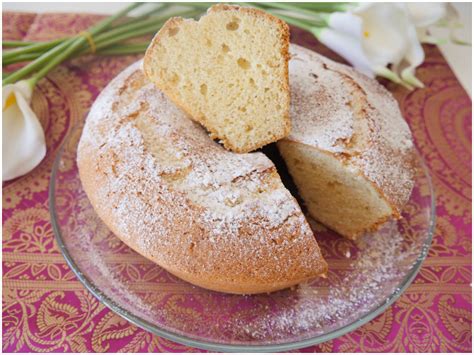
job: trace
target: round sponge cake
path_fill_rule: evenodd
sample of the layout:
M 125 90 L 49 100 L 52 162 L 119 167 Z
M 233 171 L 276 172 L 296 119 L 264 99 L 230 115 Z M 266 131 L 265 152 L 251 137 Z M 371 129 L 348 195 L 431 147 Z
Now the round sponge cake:
M 105 88 L 94 104 L 88 116 L 79 145 L 77 159 L 81 181 L 94 209 L 107 226 L 128 246 L 180 278 L 202 287 L 223 292 L 247 294 L 273 291 L 291 286 L 325 273 L 328 269 L 313 234 L 296 201 L 284 187 L 272 162 L 262 153 L 239 154 L 228 151 L 210 139 L 206 131 L 175 106 L 166 96 L 146 80 L 142 70 L 142 62 L 138 62 L 124 71 Z

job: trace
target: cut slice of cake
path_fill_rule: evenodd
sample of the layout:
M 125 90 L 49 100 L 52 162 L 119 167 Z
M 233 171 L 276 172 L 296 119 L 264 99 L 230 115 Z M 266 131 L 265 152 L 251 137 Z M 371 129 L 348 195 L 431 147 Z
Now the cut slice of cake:
M 249 8 L 219 4 L 210 8 L 207 14 L 198 21 L 180 18 L 171 18 L 157 34 L 148 48 L 144 60 L 144 69 L 146 76 L 174 102 L 208 130 L 213 138 L 219 139 L 227 149 L 240 153 L 252 151 L 288 135 L 290 130 L 289 108 L 290 100 L 288 77 L 288 66 L 289 28 L 283 21 L 260 10 Z
M 289 66 L 292 101 L 291 114 L 293 127 L 290 135 L 276 144 L 310 213 L 314 218 L 347 238 L 354 239 L 366 232 L 373 231 L 390 218 L 399 218 L 403 207 L 409 199 L 414 183 L 415 170 L 414 165 L 415 151 L 410 130 L 401 113 L 397 103 L 391 94 L 378 83 L 347 66 L 336 63 L 311 51 L 292 44 L 291 49 L 292 59 Z

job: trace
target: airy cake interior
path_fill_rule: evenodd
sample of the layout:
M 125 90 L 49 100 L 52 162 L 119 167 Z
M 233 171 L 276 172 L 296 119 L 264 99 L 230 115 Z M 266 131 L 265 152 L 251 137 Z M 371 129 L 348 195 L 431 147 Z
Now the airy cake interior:
M 349 171 L 343 163 L 330 154 L 311 147 L 286 141 L 279 141 L 278 147 L 294 180 L 310 214 L 328 227 L 349 238 L 353 239 L 366 230 L 367 226 L 376 226 L 389 218 L 392 212 L 387 202 L 381 198 L 369 181 L 362 176 Z
M 227 11 L 211 12 L 198 21 L 175 18 L 168 22 L 158 34 L 147 53 L 150 60 L 145 59 L 145 71 L 152 81 L 195 119 L 205 126 L 214 138 L 220 139 L 225 147 L 237 152 L 247 152 L 284 137 L 289 133 L 290 121 L 288 117 L 289 100 L 287 68 L 288 52 L 288 32 L 285 24 L 266 15 L 250 13 L 246 11 Z

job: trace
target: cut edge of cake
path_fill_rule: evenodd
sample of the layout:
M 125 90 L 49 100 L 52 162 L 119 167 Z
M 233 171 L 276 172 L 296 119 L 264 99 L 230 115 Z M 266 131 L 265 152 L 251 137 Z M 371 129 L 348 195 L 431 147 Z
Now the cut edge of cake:
M 357 72 L 352 68 L 332 61 L 302 47 L 291 45 L 292 59 L 290 66 L 290 82 L 292 93 L 292 113 L 293 127 L 290 135 L 276 144 L 312 217 L 349 239 L 355 239 L 367 232 L 373 232 L 390 219 L 398 219 L 411 194 L 414 184 L 416 154 L 410 130 L 401 114 L 398 104 L 390 93 L 376 81 Z

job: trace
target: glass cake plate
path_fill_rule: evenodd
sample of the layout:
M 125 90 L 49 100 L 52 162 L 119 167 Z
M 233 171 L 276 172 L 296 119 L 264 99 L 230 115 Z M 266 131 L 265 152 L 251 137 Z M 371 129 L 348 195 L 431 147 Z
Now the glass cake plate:
M 310 220 L 323 254 L 330 266 L 327 279 L 320 278 L 294 288 L 273 293 L 249 296 L 224 294 L 196 287 L 175 277 L 129 248 L 110 232 L 95 213 L 82 188 L 76 164 L 77 147 L 82 127 L 73 130 L 56 157 L 50 184 L 50 213 L 57 242 L 68 264 L 84 286 L 109 308 L 134 324 L 155 334 L 186 345 L 217 351 L 285 351 L 309 346 L 333 339 L 353 330 L 368 322 L 388 308 L 412 282 L 428 252 L 432 239 L 435 222 L 434 196 L 429 173 L 421 157 L 417 158 L 418 172 L 414 189 L 401 220 L 389 222 L 378 231 L 364 236 L 356 243 L 343 238 Z M 295 191 L 273 146 L 265 150 L 276 164 L 287 187 L 293 192 Z

